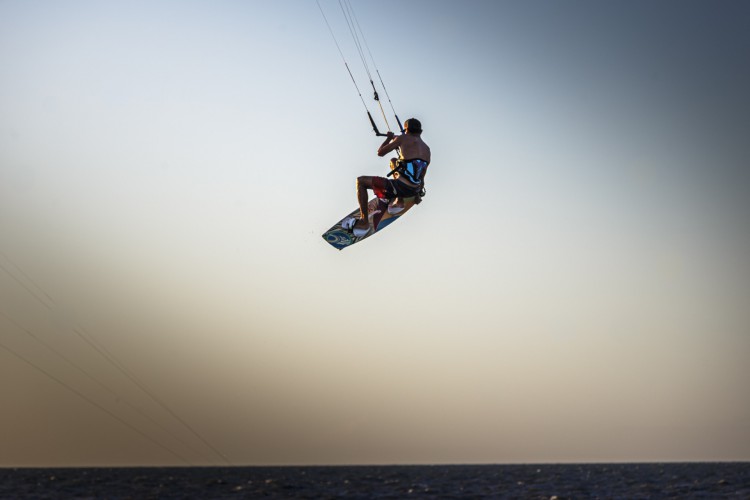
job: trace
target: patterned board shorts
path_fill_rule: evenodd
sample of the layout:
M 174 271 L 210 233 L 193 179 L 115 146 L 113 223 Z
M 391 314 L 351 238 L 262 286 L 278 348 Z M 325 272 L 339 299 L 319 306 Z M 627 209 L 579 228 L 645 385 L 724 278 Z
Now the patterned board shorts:
M 377 176 L 373 178 L 373 191 L 378 198 L 385 199 L 390 199 L 398 197 L 403 198 L 412 197 L 418 194 L 419 189 L 411 187 L 400 181 Z

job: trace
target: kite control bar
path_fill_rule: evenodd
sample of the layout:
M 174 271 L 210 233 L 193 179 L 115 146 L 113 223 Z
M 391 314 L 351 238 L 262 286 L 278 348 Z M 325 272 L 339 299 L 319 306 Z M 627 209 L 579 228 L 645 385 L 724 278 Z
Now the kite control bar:
M 388 134 L 380 133 L 368 109 L 367 114 L 376 136 L 388 137 Z M 402 133 L 405 133 L 400 121 L 396 115 L 396 119 L 398 123 Z M 389 172 L 387 176 L 393 175 L 398 169 L 394 169 Z M 400 156 L 400 148 L 398 148 L 399 154 Z
M 378 129 L 376 124 L 369 110 L 367 110 L 367 114 L 371 124 L 374 132 L 375 132 L 376 136 L 380 136 L 384 137 L 388 135 L 387 134 L 381 133 Z M 401 122 L 397 115 L 395 115 L 396 120 L 398 124 L 402 134 L 406 132 L 405 131 Z
M 380 106 L 381 111 L 390 131 L 390 127 L 388 124 L 387 118 L 385 117 L 385 113 L 382 107 L 378 93 L 374 86 L 374 84 L 371 79 L 370 81 L 373 86 L 374 95 L 373 98 Z M 366 106 L 364 107 L 367 109 L 368 117 L 375 132 L 377 136 L 386 136 L 386 134 L 380 133 L 369 111 Z M 405 132 L 404 128 L 400 120 L 396 114 L 394 109 L 394 115 L 400 130 L 403 135 Z
M 381 133 L 378 129 L 371 114 L 368 109 L 367 114 L 376 136 L 382 136 L 386 138 L 387 134 Z

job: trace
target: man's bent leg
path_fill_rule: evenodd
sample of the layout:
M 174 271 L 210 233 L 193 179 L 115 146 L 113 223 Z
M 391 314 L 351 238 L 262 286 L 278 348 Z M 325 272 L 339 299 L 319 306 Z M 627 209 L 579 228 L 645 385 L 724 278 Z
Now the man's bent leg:
M 403 208 L 404 204 L 403 200 L 399 197 L 394 197 L 391 207 L 396 207 L 396 210 L 401 211 Z M 399 158 L 390 158 L 390 170 L 392 171 L 397 169 L 398 167 Z M 398 178 L 398 174 L 394 175 L 394 179 Z
M 357 188 L 357 197 L 360 210 L 360 218 L 356 223 L 354 227 L 360 229 L 365 229 L 369 228 L 368 211 L 368 198 L 367 189 L 373 189 L 373 177 L 367 176 L 361 176 L 357 178 L 356 190 Z

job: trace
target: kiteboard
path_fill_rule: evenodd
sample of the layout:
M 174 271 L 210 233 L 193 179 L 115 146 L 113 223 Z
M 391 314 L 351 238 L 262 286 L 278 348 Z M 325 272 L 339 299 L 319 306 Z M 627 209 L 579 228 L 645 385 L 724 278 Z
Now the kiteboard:
M 370 224 L 369 229 L 354 229 L 353 227 L 359 216 L 360 210 L 357 208 L 333 226 L 322 235 L 323 239 L 336 249 L 341 250 L 367 238 L 393 223 L 415 205 L 415 197 L 403 198 L 404 205 L 402 210 L 379 198 L 374 198 L 368 202 L 368 217 Z

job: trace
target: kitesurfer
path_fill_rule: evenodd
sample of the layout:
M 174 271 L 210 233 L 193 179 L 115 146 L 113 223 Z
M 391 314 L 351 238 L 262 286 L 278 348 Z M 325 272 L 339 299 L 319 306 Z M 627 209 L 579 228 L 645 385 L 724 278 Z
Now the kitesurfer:
M 391 158 L 390 167 L 394 172 L 393 179 L 376 176 L 361 176 L 357 178 L 357 197 L 361 215 L 354 225 L 354 229 L 368 229 L 370 226 L 368 218 L 368 197 L 367 190 L 373 190 L 378 198 L 389 201 L 391 213 L 396 213 L 403 209 L 403 199 L 417 196 L 417 201 L 424 186 L 424 177 L 431 158 L 430 147 L 421 139 L 422 129 L 421 122 L 413 117 L 404 122 L 404 134 L 396 136 L 393 132 L 388 131 L 386 138 L 377 151 L 378 156 L 382 157 L 394 150 L 399 150 L 399 158 Z

